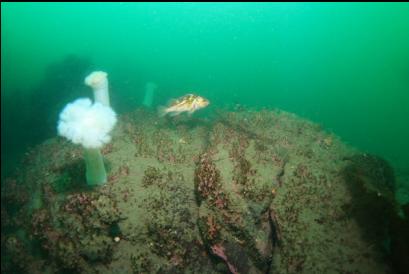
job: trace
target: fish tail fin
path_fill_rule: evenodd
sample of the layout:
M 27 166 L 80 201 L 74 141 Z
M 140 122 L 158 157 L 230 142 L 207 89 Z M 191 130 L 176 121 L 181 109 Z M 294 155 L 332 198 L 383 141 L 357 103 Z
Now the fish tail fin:
M 168 112 L 166 107 L 164 106 L 159 106 L 157 109 L 157 110 L 159 117 L 164 117 Z

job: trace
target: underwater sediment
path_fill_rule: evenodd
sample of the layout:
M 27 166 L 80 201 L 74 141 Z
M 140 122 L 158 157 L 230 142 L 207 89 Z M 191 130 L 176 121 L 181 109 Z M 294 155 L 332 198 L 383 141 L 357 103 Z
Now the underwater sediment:
M 394 183 L 393 171 L 385 161 L 374 156 L 363 154 L 343 143 L 334 135 L 326 132 L 318 125 L 286 112 L 265 110 L 216 111 L 217 117 L 211 120 L 184 116 L 162 119 L 142 108 L 119 118 L 118 125 L 112 135 L 112 142 L 101 150 L 107 166 L 108 182 L 103 186 L 91 188 L 86 185 L 82 149 L 60 138 L 50 139 L 35 148 L 27 154 L 19 170 L 2 184 L 1 215 L 1 243 L 2 253 L 1 270 L 5 273 L 252 273 L 390 273 L 404 267 L 399 257 L 407 254 L 406 237 L 399 231 L 407 228 L 407 219 L 398 217 L 399 206 L 393 201 Z

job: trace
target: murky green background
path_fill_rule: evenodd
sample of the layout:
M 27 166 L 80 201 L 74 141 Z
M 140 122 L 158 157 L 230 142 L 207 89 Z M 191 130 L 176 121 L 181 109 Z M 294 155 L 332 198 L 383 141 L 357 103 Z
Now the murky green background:
M 378 154 L 391 161 L 398 173 L 409 174 L 409 3 L 265 3 L 261 4 L 241 3 L 49 3 L 38 4 L 22 3 L 1 3 L 1 131 L 2 171 L 9 171 L 27 148 L 57 134 L 54 126 L 42 127 L 42 121 L 47 120 L 48 125 L 56 125 L 58 112 L 53 111 L 65 97 L 91 96 L 90 91 L 83 86 L 83 79 L 93 68 L 108 71 L 111 86 L 112 106 L 121 114 L 141 105 L 146 82 L 153 81 L 159 86 L 155 104 L 164 104 L 167 99 L 193 91 L 210 99 L 213 107 L 239 104 L 254 107 L 280 108 L 311 119 L 343 138 L 347 142 L 365 151 Z

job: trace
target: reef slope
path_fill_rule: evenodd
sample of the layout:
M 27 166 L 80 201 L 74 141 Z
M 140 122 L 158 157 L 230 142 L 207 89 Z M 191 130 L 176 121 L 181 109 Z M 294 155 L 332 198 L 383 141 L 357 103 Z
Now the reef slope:
M 219 110 L 213 120 L 195 118 L 184 116 L 160 120 L 154 113 L 139 109 L 120 118 L 111 143 L 103 149 L 110 180 L 104 187 L 92 189 L 86 187 L 81 149 L 59 138 L 48 140 L 28 153 L 20 170 L 3 184 L 1 213 L 2 223 L 1 243 L 2 247 L 2 272 L 59 273 L 65 271 L 79 273 L 315 273 L 387 273 L 391 271 L 385 260 L 381 245 L 376 244 L 350 210 L 358 203 L 350 183 L 355 182 L 348 172 L 359 172 L 349 167 L 359 152 L 343 143 L 334 135 L 324 131 L 317 125 L 287 112 L 266 110 L 258 111 L 243 110 L 232 112 Z

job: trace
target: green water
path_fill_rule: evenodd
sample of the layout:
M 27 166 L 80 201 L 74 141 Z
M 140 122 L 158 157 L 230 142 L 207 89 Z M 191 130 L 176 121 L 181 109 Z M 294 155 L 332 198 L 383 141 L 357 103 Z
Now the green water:
M 32 103 L 32 99 L 45 105 L 62 92 L 74 92 L 68 87 L 74 82 L 78 87 L 87 73 L 94 69 L 108 71 L 112 94 L 112 104 L 118 113 L 123 113 L 141 105 L 145 83 L 152 81 L 158 85 L 158 97 L 154 104 L 164 103 L 167 99 L 193 91 L 210 99 L 213 107 L 239 104 L 251 107 L 279 108 L 309 118 L 343 138 L 347 142 L 367 152 L 378 154 L 389 160 L 402 176 L 409 172 L 409 3 L 294 3 L 290 4 L 210 3 L 66 3 L 61 4 L 1 3 L 1 28 L 2 170 L 10 170 L 28 147 L 55 135 L 49 128 L 35 138 L 31 135 L 38 133 L 31 120 L 36 118 L 38 109 Z M 70 79 L 70 70 L 62 75 L 49 73 L 54 64 L 64 65 L 67 60 L 75 60 L 70 62 L 77 78 Z M 46 117 L 52 125 L 58 119 L 53 112 L 39 117 Z M 75 71 L 77 63 L 84 65 Z M 59 91 L 59 83 L 66 86 Z M 56 80 L 49 86 L 50 78 Z

